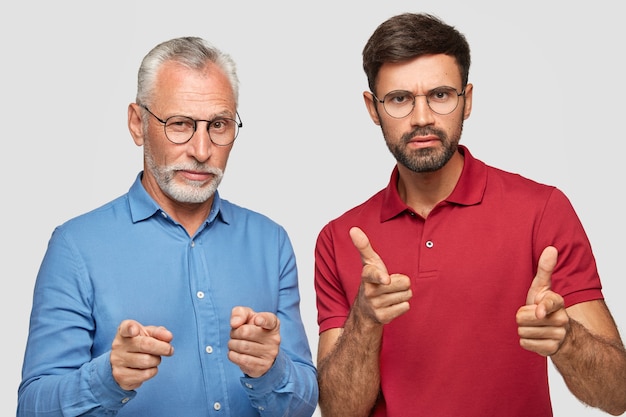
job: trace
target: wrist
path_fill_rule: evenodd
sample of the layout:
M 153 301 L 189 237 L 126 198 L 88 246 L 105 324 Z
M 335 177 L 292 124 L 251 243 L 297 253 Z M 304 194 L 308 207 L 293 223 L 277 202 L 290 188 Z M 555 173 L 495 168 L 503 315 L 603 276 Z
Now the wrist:
M 555 359 L 562 357 L 566 358 L 570 356 L 572 352 L 576 352 L 577 348 L 577 342 L 580 330 L 584 330 L 581 325 L 577 322 L 570 318 L 568 320 L 568 325 L 564 326 L 565 334 L 563 338 L 556 351 L 549 356 Z

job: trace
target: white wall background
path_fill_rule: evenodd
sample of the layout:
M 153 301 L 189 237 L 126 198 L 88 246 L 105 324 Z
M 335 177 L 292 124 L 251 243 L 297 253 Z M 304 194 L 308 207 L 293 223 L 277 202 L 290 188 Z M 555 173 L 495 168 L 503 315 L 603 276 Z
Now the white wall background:
M 135 146 L 126 128 L 126 106 L 134 100 L 136 71 L 143 55 L 158 42 L 177 36 L 202 35 L 229 53 L 238 61 L 241 84 L 240 113 L 245 123 L 233 151 L 221 190 L 223 197 L 266 214 L 283 224 L 291 235 L 299 262 L 303 314 L 314 355 L 318 340 L 313 285 L 313 245 L 318 232 L 326 222 L 385 186 L 394 162 L 364 108 L 361 93 L 367 87 L 360 60 L 362 47 L 376 26 L 391 15 L 406 11 L 431 11 L 467 34 L 474 58 L 469 80 L 474 83 L 474 112 L 465 125 L 463 141 L 484 162 L 560 187 L 571 199 L 592 241 L 609 305 L 622 332 L 626 334 L 623 259 L 626 220 L 619 208 L 623 200 L 623 155 L 626 150 L 623 123 L 626 107 L 623 84 L 626 65 L 622 57 L 626 33 L 620 3 L 607 0 L 588 2 L 411 1 L 361 2 L 348 6 L 341 2 L 240 1 L 236 2 L 168 1 L 89 2 L 44 0 L 5 3 L 0 19 L 2 61 L 0 81 L 3 197 L 0 307 L 3 333 L 1 415 L 14 415 L 35 276 L 52 229 L 67 219 L 102 204 L 127 191 L 142 165 L 141 149 Z M 550 371 L 555 417 L 605 415 L 584 407 L 569 393 L 555 370 Z

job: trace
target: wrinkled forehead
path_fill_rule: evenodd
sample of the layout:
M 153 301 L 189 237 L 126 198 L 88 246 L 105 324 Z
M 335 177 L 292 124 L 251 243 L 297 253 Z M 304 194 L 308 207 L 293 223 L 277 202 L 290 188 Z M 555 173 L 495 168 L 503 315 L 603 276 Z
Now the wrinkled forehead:
M 172 62 L 163 65 L 158 74 L 153 93 L 153 106 L 179 114 L 187 114 L 194 111 L 194 117 L 208 117 L 207 111 L 213 115 L 234 116 L 236 111 L 236 104 L 233 89 L 228 78 L 221 68 L 211 63 L 200 69 L 193 69 L 179 63 Z
M 463 86 L 461 72 L 455 58 L 449 55 L 441 54 L 434 55 L 424 55 L 406 61 L 398 62 L 391 62 L 383 64 L 380 69 L 377 77 L 376 84 L 377 93 L 381 94 L 393 90 L 401 90 L 412 91 L 418 93 L 424 93 L 440 86 L 449 86 L 461 91 Z

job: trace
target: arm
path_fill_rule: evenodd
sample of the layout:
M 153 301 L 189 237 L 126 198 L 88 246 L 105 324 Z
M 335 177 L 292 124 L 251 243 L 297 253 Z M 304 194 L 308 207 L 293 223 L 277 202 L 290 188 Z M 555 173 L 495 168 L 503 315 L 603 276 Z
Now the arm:
M 551 290 L 551 276 L 556 264 L 557 254 L 556 249 L 549 247 L 541 255 L 536 276 L 529 290 L 526 305 L 518 309 L 517 318 L 521 346 L 526 349 L 551 358 L 573 394 L 584 403 L 615 415 L 623 414 L 626 410 L 626 352 L 613 319 L 603 300 L 597 300 L 576 304 L 566 309 L 563 298 Z
M 344 329 L 331 329 L 324 332 L 320 335 L 318 349 L 318 375 L 320 394 L 319 404 L 323 416 L 327 417 L 340 416 L 365 416 L 369 415 L 377 400 L 380 388 L 379 357 L 382 335 L 382 325 L 364 326 L 360 324 L 358 319 L 347 319 Z
M 241 384 L 250 399 L 251 406 L 257 410 L 261 416 L 277 416 L 310 417 L 315 411 L 318 399 L 318 388 L 316 370 L 311 357 L 310 348 L 299 310 L 300 299 L 298 285 L 298 278 L 294 254 L 286 233 L 280 232 L 280 259 L 281 267 L 277 310 L 273 312 L 256 312 L 248 307 L 234 307 L 231 316 L 231 338 L 228 344 L 228 358 L 240 368 L 244 374 L 241 378 Z
M 22 379 L 18 392 L 17 417 L 78 415 L 100 416 L 109 411 L 119 410 L 123 405 L 121 399 L 134 397 L 135 392 L 122 390 L 113 379 L 109 357 L 111 351 L 103 351 L 93 358 L 91 349 L 94 343 L 95 324 L 91 313 L 93 296 L 88 277 L 81 255 L 61 229 L 57 229 L 53 234 L 39 271 L 35 285 L 28 337 L 22 371 Z
M 383 261 L 372 248 L 366 235 L 359 228 L 352 228 L 350 234 L 354 245 L 360 251 L 363 267 L 359 291 L 343 329 L 330 329 L 320 335 L 318 354 L 318 378 L 320 389 L 320 407 L 323 415 L 329 417 L 368 416 L 376 403 L 380 389 L 380 381 L 379 358 L 384 324 L 389 322 L 408 311 L 411 294 L 409 278 L 405 275 L 395 274 L 389 275 Z
M 575 396 L 588 405 L 599 408 L 613 415 L 623 414 L 626 410 L 626 352 L 613 319 L 603 300 L 596 300 L 574 305 L 566 309 L 569 319 L 569 329 L 559 350 L 550 357 L 563 377 L 567 386 Z
M 34 295 L 30 326 L 22 373 L 23 379 L 19 387 L 17 417 L 56 416 L 103 416 L 116 412 L 136 395 L 134 388 L 156 373 L 156 366 L 161 358 L 152 355 L 171 354 L 171 334 L 165 329 L 152 326 L 144 327 L 135 322 L 129 322 L 120 326 L 112 348 L 95 349 L 96 324 L 93 318 L 93 291 L 83 259 L 71 240 L 59 228 L 53 235 L 38 275 Z M 142 366 L 149 369 L 139 370 Z

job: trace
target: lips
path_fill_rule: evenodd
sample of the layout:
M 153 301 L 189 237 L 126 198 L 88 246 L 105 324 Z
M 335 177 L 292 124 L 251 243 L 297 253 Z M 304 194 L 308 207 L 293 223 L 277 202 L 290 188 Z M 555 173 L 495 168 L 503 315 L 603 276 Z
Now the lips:
M 426 137 L 414 137 L 406 143 L 408 145 L 421 148 L 424 147 L 434 146 L 440 143 L 440 139 L 438 137 L 434 136 L 430 136 Z
M 206 181 L 214 176 L 214 174 L 212 173 L 207 172 L 187 171 L 180 171 L 180 174 L 190 181 Z

